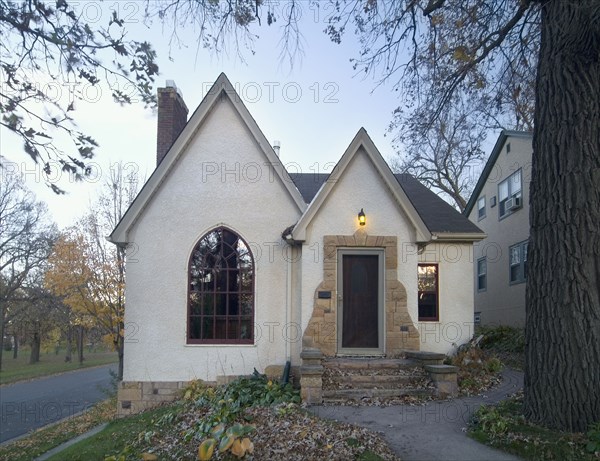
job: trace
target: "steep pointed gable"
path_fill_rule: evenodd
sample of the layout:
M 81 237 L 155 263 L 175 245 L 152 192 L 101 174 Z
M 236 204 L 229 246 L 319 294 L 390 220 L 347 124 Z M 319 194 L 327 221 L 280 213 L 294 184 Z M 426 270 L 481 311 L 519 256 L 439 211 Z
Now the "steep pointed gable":
M 463 211 L 464 216 L 468 217 L 473 209 L 486 182 L 490 174 L 493 170 L 499 155 L 508 139 L 511 138 L 532 138 L 533 134 L 531 132 L 510 130 L 502 130 L 496 142 L 470 197 L 468 202 Z
M 328 179 L 323 184 L 291 232 L 292 239 L 296 241 L 305 241 L 308 227 L 329 195 L 333 192 L 338 181 L 344 174 L 353 159 L 362 148 L 378 173 L 383 183 L 391 193 L 397 204 L 405 213 L 416 232 L 417 241 L 425 242 L 430 240 L 431 234 L 416 210 L 364 128 L 361 128 L 356 135 L 333 170 Z
M 178 160 L 192 141 L 200 128 L 214 109 L 220 98 L 228 98 L 237 113 L 251 134 L 259 149 L 265 157 L 265 163 L 271 166 L 272 175 L 279 180 L 300 212 L 306 210 L 306 205 L 301 195 L 269 143 L 225 74 L 221 73 L 163 159 L 159 164 L 123 217 L 109 237 L 110 241 L 119 244 L 129 243 L 129 231 L 143 211 L 150 203 L 169 173 L 176 165 Z

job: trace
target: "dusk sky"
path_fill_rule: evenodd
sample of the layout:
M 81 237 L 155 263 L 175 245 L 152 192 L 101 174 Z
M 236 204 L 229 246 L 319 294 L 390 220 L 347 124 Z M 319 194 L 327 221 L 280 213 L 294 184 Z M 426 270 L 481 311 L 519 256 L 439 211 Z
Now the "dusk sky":
M 279 59 L 281 31 L 280 24 L 258 28 L 253 54 L 248 50 L 241 50 L 245 62 L 241 61 L 234 47 L 218 55 L 197 45 L 195 32 L 192 27 L 177 30 L 181 45 L 169 45 L 173 28 L 156 20 L 150 24 L 144 20 L 143 2 L 121 2 L 112 4 L 82 3 L 82 14 L 91 22 L 104 22 L 110 8 L 119 8 L 131 38 L 149 40 L 157 50 L 160 75 L 155 85 L 162 88 L 167 80 L 173 80 L 182 93 L 191 115 L 219 74 L 225 72 L 269 141 L 280 140 L 282 163 L 293 164 L 293 171 L 314 172 L 330 172 L 360 127 L 364 127 L 386 159 L 393 158 L 392 135 L 387 130 L 393 111 L 402 101 L 389 83 L 377 86 L 377 77 L 357 75 L 349 59 L 358 55 L 359 47 L 353 35 L 348 33 L 341 45 L 333 44 L 324 33 L 327 12 L 309 8 L 307 4 L 300 12 L 304 54 L 296 56 L 293 67 Z M 74 116 L 80 128 L 100 143 L 94 161 L 98 172 L 92 180 L 76 183 L 63 174 L 58 184 L 69 192 L 67 196 L 56 196 L 44 185 L 39 172 L 10 133 L 0 127 L 0 145 L 3 155 L 26 173 L 26 181 L 40 199 L 47 202 L 55 220 L 61 228 L 70 224 L 83 213 L 93 198 L 105 172 L 117 161 L 126 161 L 128 170 L 136 170 L 146 179 L 155 168 L 156 114 L 139 104 L 123 107 L 114 103 L 108 90 L 88 88 L 88 102 L 76 101 Z

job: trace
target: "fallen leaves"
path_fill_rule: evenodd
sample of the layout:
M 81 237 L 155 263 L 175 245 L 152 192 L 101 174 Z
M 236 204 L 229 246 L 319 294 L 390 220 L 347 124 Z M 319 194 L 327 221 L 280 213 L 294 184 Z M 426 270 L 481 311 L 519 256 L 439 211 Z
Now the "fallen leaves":
M 231 459 L 231 455 L 251 461 L 266 460 L 306 461 L 335 460 L 343 461 L 357 459 L 366 452 L 379 456 L 378 460 L 393 461 L 398 460 L 381 436 L 363 428 L 321 419 L 309 413 L 298 405 L 286 405 L 286 410 L 283 414 L 276 408 L 254 407 L 246 410 L 241 419 L 245 421 L 250 419 L 256 428 L 249 437 L 235 439 L 231 444 L 228 452 L 220 453 L 213 438 L 212 442 L 204 441 L 198 449 L 198 441 L 193 439 L 188 442 L 182 441 L 181 432 L 203 418 L 205 414 L 189 406 L 185 407 L 175 423 L 157 428 L 150 447 L 138 438 L 136 450 L 153 453 L 161 460 L 218 460 Z

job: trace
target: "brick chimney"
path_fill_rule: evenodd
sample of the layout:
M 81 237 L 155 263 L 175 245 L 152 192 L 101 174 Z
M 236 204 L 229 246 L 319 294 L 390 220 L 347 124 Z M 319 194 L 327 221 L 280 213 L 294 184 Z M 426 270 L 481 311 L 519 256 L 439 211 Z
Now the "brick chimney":
M 177 88 L 173 80 L 166 80 L 166 88 L 158 88 L 158 110 L 157 133 L 157 165 L 159 164 L 185 126 L 187 122 L 188 109 L 179 90 Z

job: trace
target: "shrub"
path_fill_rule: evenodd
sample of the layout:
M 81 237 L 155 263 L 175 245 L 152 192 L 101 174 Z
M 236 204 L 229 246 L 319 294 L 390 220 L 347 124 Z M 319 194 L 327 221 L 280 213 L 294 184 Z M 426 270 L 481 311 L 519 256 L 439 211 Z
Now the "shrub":
M 525 344 L 524 330 L 522 328 L 518 328 L 507 326 L 498 326 L 496 327 L 479 327 L 476 335 L 482 334 L 483 336 L 479 346 L 483 349 L 489 349 L 500 352 L 507 352 L 520 353 L 524 352 Z
M 597 453 L 600 454 L 600 421 L 590 426 L 587 436 L 586 451 L 593 454 Z

